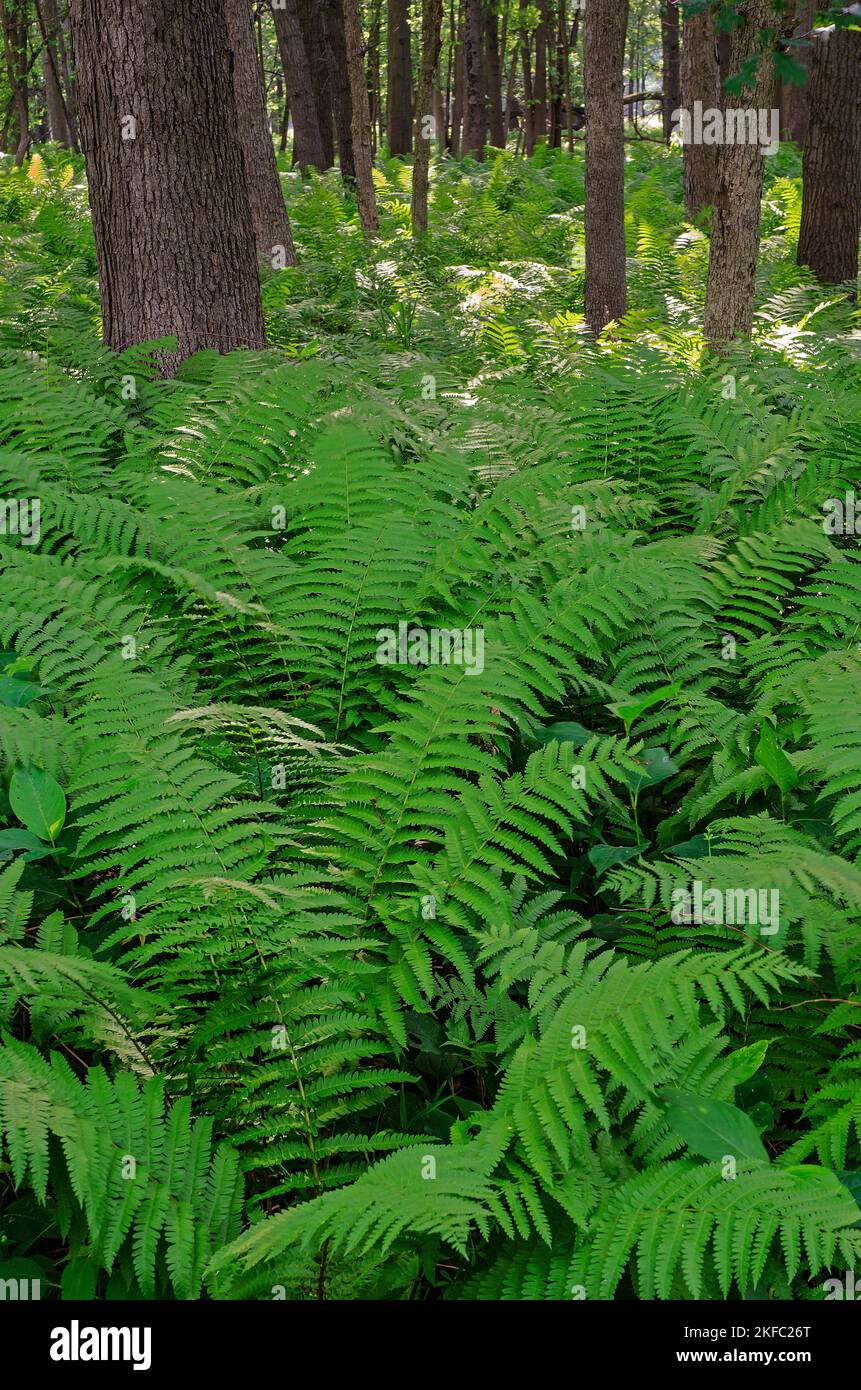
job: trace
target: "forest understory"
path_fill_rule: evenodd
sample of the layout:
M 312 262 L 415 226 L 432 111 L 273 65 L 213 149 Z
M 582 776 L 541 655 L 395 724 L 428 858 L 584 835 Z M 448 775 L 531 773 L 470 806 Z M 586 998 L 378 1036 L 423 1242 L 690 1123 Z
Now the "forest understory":
M 750 333 L 717 342 L 704 324 L 713 222 L 686 216 L 682 146 L 629 125 L 624 150 L 624 312 L 596 331 L 589 319 L 585 145 L 487 148 L 482 159 L 431 150 L 428 232 L 413 236 L 413 159 L 377 149 L 371 173 L 376 233 L 337 167 L 318 174 L 276 154 L 292 254 L 261 259 L 265 347 L 176 352 L 176 339 L 108 345 L 84 155 L 50 141 L 0 159 L 0 966 L 0 1279 L 39 1281 L 42 1299 L 825 1300 L 861 1257 L 861 585 L 855 491 L 861 472 L 861 317 L 852 283 L 824 284 L 796 258 L 802 218 L 802 150 L 787 139 L 765 161 Z

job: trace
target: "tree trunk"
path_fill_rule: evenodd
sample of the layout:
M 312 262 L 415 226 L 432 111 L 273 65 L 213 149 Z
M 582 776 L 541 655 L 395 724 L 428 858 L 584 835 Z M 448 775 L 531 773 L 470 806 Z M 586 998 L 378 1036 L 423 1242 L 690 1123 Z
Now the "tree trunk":
M 715 346 L 750 333 L 753 321 L 755 278 L 759 251 L 764 159 L 759 143 L 727 143 L 725 139 L 718 152 L 718 172 L 705 309 L 705 335 Z M 742 24 L 732 33 L 731 70 L 736 73 L 759 52 L 759 32 L 774 26 L 773 0 L 749 0 Z M 770 51 L 761 54 L 752 85 L 726 97 L 724 112 L 740 109 L 767 110 L 772 89 L 773 69 Z
M 56 36 L 56 44 L 67 125 L 72 146 L 78 148 L 79 140 L 76 107 L 76 96 L 74 79 L 72 74 L 69 53 L 70 44 L 67 44 L 64 25 L 61 20 L 56 0 L 45 0 L 45 22 L 49 32 Z
M 482 0 L 467 0 L 466 31 L 466 65 L 467 85 L 466 118 L 463 145 L 463 155 L 472 154 L 478 161 L 483 160 L 487 126 L 486 77 L 483 48 L 484 28 L 482 10 Z
M 322 0 L 298 0 L 298 14 L 304 40 L 322 145 L 324 165 L 325 170 L 333 166 L 335 150 L 333 120 L 333 104 L 329 66 L 322 10 Z
M 521 0 L 521 42 L 524 86 L 524 149 L 527 157 L 531 156 L 535 147 L 537 128 L 535 97 L 531 60 L 531 42 L 529 33 L 526 28 L 523 16 L 529 5 L 529 0 Z
M 703 110 L 719 110 L 722 103 L 717 37 L 712 12 L 706 11 L 684 21 L 681 73 L 682 94 L 681 103 L 689 113 L 693 113 L 696 101 L 701 102 Z M 714 205 L 717 187 L 718 146 L 688 141 L 683 147 L 685 215 L 692 222 L 705 208 Z
M 57 143 L 68 147 L 70 142 L 64 106 L 57 76 L 56 59 L 47 44 L 43 50 L 42 63 L 46 110 L 48 123 L 49 139 Z
M 680 44 L 678 0 L 662 0 L 661 6 L 663 93 L 663 132 L 664 138 L 668 143 L 674 128 L 673 113 L 681 106 Z M 703 18 L 711 18 L 707 11 Z
M 626 310 L 626 253 L 624 211 L 624 174 L 623 71 L 629 0 L 587 0 L 584 24 L 584 50 L 586 129 L 585 208 L 586 265 L 585 270 L 585 317 L 592 332 L 597 335 L 609 322 L 619 319 Z
M 824 32 L 816 41 L 812 56 L 809 101 L 809 126 L 803 162 L 803 204 L 797 263 L 808 266 L 822 283 L 837 284 L 858 278 L 859 234 L 861 230 L 861 30 L 838 29 Z
M 263 75 L 255 42 L 252 14 L 252 0 L 223 0 L 230 43 L 233 53 L 233 82 L 237 115 L 237 129 L 243 155 L 248 197 L 258 254 L 271 260 L 276 268 L 297 264 L 289 220 L 283 198 L 266 105 Z
M 547 137 L 548 94 L 547 71 L 547 55 L 549 32 L 548 16 L 549 10 L 548 0 L 535 0 L 540 17 L 540 21 L 535 32 L 535 63 L 533 87 L 534 110 L 533 129 L 533 141 L 543 140 Z
M 463 0 L 459 0 L 457 30 L 457 39 L 454 63 L 454 89 L 451 134 L 451 146 L 453 154 L 457 157 L 461 155 L 466 89 L 466 58 L 465 27 L 463 13 Z
M 330 81 L 338 143 L 339 161 L 342 178 L 349 184 L 355 183 L 355 169 L 353 153 L 352 120 L 352 102 L 347 64 L 343 12 L 340 0 L 323 0 L 323 17 L 329 62 Z
M 421 64 L 416 110 L 412 191 L 412 232 L 417 237 L 428 230 L 428 182 L 430 139 L 429 131 L 434 122 L 429 120 L 441 47 L 441 29 L 443 10 L 443 0 L 423 0 Z
M 70 148 L 75 144 L 70 124 L 65 95 L 63 90 L 58 49 L 59 23 L 55 5 L 53 15 L 44 10 L 40 0 L 36 0 L 35 6 L 37 19 L 44 46 L 43 53 L 43 73 L 45 92 L 45 102 L 51 139 Z
M 178 348 L 162 356 L 162 369 L 169 375 L 189 355 L 202 349 L 264 348 L 265 340 L 254 238 L 239 136 L 226 17 L 222 0 L 188 0 L 180 7 L 171 0 L 73 0 L 72 17 L 81 125 L 99 270 L 105 344 L 114 350 L 174 335 Z
M 378 215 L 372 174 L 371 131 L 368 86 L 365 71 L 359 0 L 343 0 L 343 8 L 346 52 L 352 107 L 352 133 L 358 210 L 364 232 L 369 236 L 377 236 L 379 231 Z
M 22 166 L 31 142 L 29 114 L 28 61 L 28 14 L 26 4 L 21 0 L 0 0 L 2 8 L 3 41 L 8 83 L 11 91 L 15 116 L 14 137 L 16 146 L 15 163 L 18 168 Z
M 498 17 L 493 0 L 486 8 L 486 63 L 490 142 L 495 148 L 504 148 L 506 143 L 505 130 L 502 102 L 502 57 L 500 50 Z
M 313 88 L 310 61 L 307 53 L 296 0 L 271 0 L 275 28 L 285 81 L 285 86 L 294 130 L 293 163 L 304 171 L 310 167 L 323 171 L 328 166 Z
M 372 157 L 376 156 L 378 144 L 382 144 L 384 136 L 384 124 L 382 102 L 381 45 L 381 12 L 382 0 L 373 0 L 367 47 L 367 85 L 369 93 L 371 124 L 371 143 Z
M 808 71 L 808 84 L 784 84 L 782 105 L 781 126 L 784 135 L 803 146 L 806 139 L 808 126 L 809 90 L 809 77 L 811 48 L 792 48 L 793 59 Z M 792 32 L 795 37 L 811 37 L 815 24 L 817 4 L 815 0 L 799 0 L 796 10 L 796 21 Z
M 390 155 L 401 156 L 412 152 L 412 90 L 411 67 L 411 41 L 408 0 L 389 0 L 388 11 L 388 86 L 387 135 Z

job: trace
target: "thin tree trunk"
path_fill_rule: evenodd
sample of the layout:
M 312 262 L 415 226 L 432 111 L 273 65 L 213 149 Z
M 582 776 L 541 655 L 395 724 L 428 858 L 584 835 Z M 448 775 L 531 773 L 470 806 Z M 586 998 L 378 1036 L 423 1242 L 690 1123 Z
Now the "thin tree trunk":
M 808 266 L 819 280 L 830 285 L 857 279 L 859 267 L 859 234 L 861 230 L 861 30 L 837 29 L 823 32 L 816 41 L 812 56 L 809 101 L 809 125 L 803 163 L 803 203 L 797 263 Z
M 624 171 L 623 70 L 629 0 L 587 0 L 584 24 L 584 48 L 586 131 L 585 208 L 586 263 L 585 270 L 585 318 L 592 332 L 597 335 L 608 323 L 622 317 L 626 309 L 626 253 L 624 211 Z
M 417 99 L 414 138 L 414 157 L 412 191 L 412 230 L 415 237 L 427 232 L 428 227 L 428 185 L 430 138 L 429 131 L 434 123 L 429 117 L 441 47 L 441 28 L 443 12 L 443 0 L 423 0 L 420 78 Z
M 355 168 L 353 154 L 352 119 L 352 102 L 347 64 L 343 13 L 341 0 L 322 0 L 323 19 L 329 60 L 330 81 L 338 143 L 339 162 L 342 178 L 351 185 L 355 180 Z
M 536 115 L 535 98 L 531 62 L 531 43 L 529 34 L 522 17 L 529 7 L 529 0 L 521 0 L 521 21 L 523 25 L 521 32 L 521 41 L 524 87 L 524 149 L 527 157 L 531 156 L 534 150 L 536 141 Z
M 56 35 L 57 51 L 65 110 L 69 133 L 73 147 L 78 148 L 80 143 L 79 138 L 76 107 L 76 89 L 70 61 L 69 51 L 71 44 L 67 44 L 65 27 L 59 12 L 57 0 L 45 0 L 45 16 L 48 30 Z
M 45 98 L 50 130 L 50 138 L 70 148 L 75 144 L 61 79 L 57 45 L 58 40 L 59 22 L 54 8 L 54 23 L 51 15 L 44 12 L 40 0 L 35 0 L 35 9 L 40 32 L 44 43 L 43 60 L 43 72 L 45 88 Z
M 377 236 L 380 231 L 372 173 L 371 129 L 368 87 L 365 70 L 359 0 L 343 0 L 343 8 L 346 54 L 352 101 L 352 130 L 357 200 L 361 224 L 367 236 Z
M 271 4 L 294 132 L 293 163 L 303 170 L 312 167 L 322 172 L 327 166 L 326 155 L 312 83 L 312 73 L 299 16 L 297 0 L 271 0 Z
M 394 156 L 406 155 L 412 151 L 412 106 L 411 41 L 408 0 L 388 0 L 388 88 L 387 133 L 390 154 Z
M 297 264 L 290 225 L 283 197 L 268 117 L 262 71 L 255 41 L 251 0 L 223 0 L 233 58 L 233 80 L 237 117 L 237 128 L 243 155 L 248 197 L 258 254 L 270 259 L 276 268 Z
M 684 21 L 681 74 L 682 90 L 681 103 L 689 113 L 693 113 L 696 101 L 701 102 L 703 110 L 719 110 L 722 103 L 717 37 L 712 12 L 706 11 Z M 688 220 L 693 221 L 705 208 L 713 205 L 717 190 L 718 146 L 688 141 L 683 146 L 685 214 Z
M 674 128 L 673 113 L 681 106 L 680 47 L 679 17 L 678 0 L 662 0 L 661 11 L 663 70 L 663 129 L 664 139 L 669 142 Z
M 719 147 L 718 171 L 705 310 L 705 336 L 715 346 L 749 334 L 753 321 L 756 270 L 759 252 L 764 159 L 759 143 L 725 143 Z M 773 0 L 749 0 L 742 23 L 733 33 L 731 68 L 735 73 L 760 52 L 760 32 L 774 26 Z M 726 96 L 725 113 L 740 109 L 767 109 L 773 86 L 773 67 L 770 51 L 761 54 L 752 86 Z
M 488 107 L 490 134 L 490 143 L 497 148 L 505 148 L 505 126 L 502 103 L 502 74 L 498 18 L 494 2 L 490 1 L 486 8 L 486 60 Z
M 18 168 L 22 166 L 31 142 L 29 102 L 27 47 L 27 7 L 19 0 L 0 0 L 2 7 L 3 41 L 8 83 L 12 94 L 17 128 L 15 134 L 16 144 L 15 163 Z
M 535 106 L 534 111 L 533 135 L 534 142 L 546 139 L 548 110 L 547 53 L 549 34 L 549 0 L 536 0 L 540 21 L 535 32 L 535 65 L 533 89 Z
M 452 152 L 459 158 L 462 151 L 463 126 L 466 101 L 466 59 L 465 22 L 463 12 L 463 0 L 459 0 L 458 13 L 457 41 L 455 59 L 453 112 L 452 119 Z
M 482 0 L 466 0 L 466 62 L 467 84 L 466 117 L 463 150 L 464 155 L 472 154 L 478 161 L 483 160 L 487 126 L 486 77 L 483 51 L 484 29 L 482 10 Z
M 227 23 L 222 0 L 189 0 L 181 7 L 169 0 L 73 0 L 72 17 L 81 124 L 101 288 L 104 341 L 116 351 L 137 343 L 174 336 L 179 346 L 161 359 L 164 372 L 171 373 L 184 358 L 201 349 L 263 348 L 265 343 L 254 236 L 237 121 Z
M 384 138 L 384 121 L 382 100 L 381 47 L 381 12 L 382 0 L 374 0 L 372 7 L 367 48 L 367 65 L 368 71 L 367 84 L 370 95 L 371 127 L 371 148 L 374 158 Z

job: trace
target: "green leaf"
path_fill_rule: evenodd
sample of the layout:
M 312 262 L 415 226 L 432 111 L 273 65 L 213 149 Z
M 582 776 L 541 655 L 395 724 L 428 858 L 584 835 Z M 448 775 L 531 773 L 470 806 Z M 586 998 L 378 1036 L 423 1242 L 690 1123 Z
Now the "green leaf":
M 684 1141 L 692 1151 L 709 1159 L 718 1160 L 729 1154 L 735 1157 L 768 1162 L 768 1156 L 753 1122 L 746 1113 L 728 1102 L 703 1097 L 685 1091 L 665 1090 L 660 1097 L 667 1105 L 666 1117 L 670 1126 Z
M 607 709 L 628 724 L 632 723 L 637 717 L 650 708 L 671 698 L 681 690 L 681 684 L 677 682 L 662 687 L 638 699 L 634 698 L 627 701 L 606 705 Z
M 42 769 L 16 769 L 10 782 L 9 797 L 11 808 L 26 828 L 41 839 L 54 843 L 65 822 L 66 810 L 66 798 L 63 790 L 51 775 Z
M 537 731 L 535 735 L 538 742 L 545 744 L 551 741 L 569 742 L 580 748 L 593 736 L 582 724 L 575 721 L 567 721 L 565 722 L 557 722 Z
M 755 762 L 764 769 L 775 784 L 780 788 L 781 792 L 786 792 L 798 784 L 798 774 L 787 756 L 779 745 L 774 728 L 770 723 L 765 723 L 762 727 L 759 740 L 754 754 Z
M 53 852 L 52 847 L 48 846 L 29 831 L 15 828 L 0 831 L 0 858 L 9 858 L 15 851 L 26 850 L 25 861 L 30 862 L 49 856 Z
M 631 791 L 638 792 L 644 788 L 655 785 L 678 773 L 679 768 L 671 758 L 668 750 L 663 747 L 650 747 L 642 750 L 636 759 L 643 769 L 642 773 L 629 775 L 626 779 Z
M 595 868 L 599 877 L 614 865 L 626 863 L 640 855 L 643 847 L 623 847 L 600 844 L 591 848 L 588 853 L 589 859 Z
M 23 707 L 31 703 L 45 693 L 44 688 L 37 684 L 23 680 L 0 677 L 0 704 L 14 708 Z

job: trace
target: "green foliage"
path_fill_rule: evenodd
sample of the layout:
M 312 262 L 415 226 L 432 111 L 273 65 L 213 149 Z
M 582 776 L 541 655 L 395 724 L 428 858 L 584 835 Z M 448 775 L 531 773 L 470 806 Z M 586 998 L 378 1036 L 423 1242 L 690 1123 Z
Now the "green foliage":
M 8 227 L 0 244 L 0 497 L 40 500 L 39 537 L 0 536 L 0 1117 L 0 1210 L 9 1217 L 9 1257 L 35 1260 L 51 1288 L 90 1296 L 412 1298 L 803 1297 L 856 1260 L 861 1215 L 845 1177 L 861 1168 L 858 1041 L 861 814 L 859 567 L 855 534 L 826 529 L 823 509 L 861 477 L 857 311 L 793 266 L 798 207 L 798 154 L 784 149 L 769 172 L 754 341 L 716 362 L 699 330 L 708 239 L 682 222 L 679 151 L 631 146 L 627 166 L 630 314 L 595 344 L 582 327 L 582 161 L 557 151 L 432 167 L 431 236 L 417 246 L 405 233 L 406 169 L 394 160 L 376 169 L 383 237 L 368 249 L 337 178 L 284 177 L 301 264 L 263 277 L 272 352 L 197 355 L 168 383 L 155 375 L 152 344 L 113 357 L 99 346 L 95 266 L 78 163 L 54 152 L 42 168 L 0 174 Z

